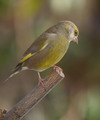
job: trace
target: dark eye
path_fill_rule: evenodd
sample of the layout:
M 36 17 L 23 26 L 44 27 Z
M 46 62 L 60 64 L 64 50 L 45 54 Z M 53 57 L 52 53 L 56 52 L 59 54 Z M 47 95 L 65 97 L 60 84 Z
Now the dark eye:
M 74 34 L 76 37 L 78 33 L 75 29 Z

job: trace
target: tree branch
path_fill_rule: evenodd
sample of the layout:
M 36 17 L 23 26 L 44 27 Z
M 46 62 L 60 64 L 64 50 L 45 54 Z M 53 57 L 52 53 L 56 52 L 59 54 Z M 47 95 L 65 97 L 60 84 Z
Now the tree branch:
M 63 80 L 64 76 L 64 74 L 60 71 L 56 70 L 56 71 L 54 70 L 44 81 L 45 90 L 41 85 L 39 86 L 37 86 L 26 96 L 18 103 L 9 111 L 7 113 L 4 117 L 4 120 L 14 120 L 23 118 L 34 106 L 35 108 L 35 105 L 39 103 L 53 88 L 61 81 Z

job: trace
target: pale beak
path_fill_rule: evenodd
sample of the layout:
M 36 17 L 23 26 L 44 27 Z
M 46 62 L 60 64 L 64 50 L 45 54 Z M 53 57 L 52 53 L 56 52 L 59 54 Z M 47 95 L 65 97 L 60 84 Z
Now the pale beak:
M 76 43 L 77 45 L 78 43 L 78 37 L 76 35 L 72 41 Z

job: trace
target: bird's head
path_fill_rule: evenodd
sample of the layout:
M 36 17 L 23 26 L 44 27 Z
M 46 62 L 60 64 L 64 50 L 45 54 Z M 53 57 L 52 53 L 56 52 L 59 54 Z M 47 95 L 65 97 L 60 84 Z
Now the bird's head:
M 73 23 L 69 21 L 63 21 L 59 22 L 63 25 L 60 26 L 62 26 L 63 32 L 65 36 L 66 36 L 68 41 L 71 42 L 72 41 L 78 44 L 78 39 L 79 31 L 76 25 Z
M 69 21 L 65 21 L 64 24 L 65 24 L 65 28 L 67 36 L 67 38 L 69 41 L 70 43 L 72 41 L 78 44 L 78 39 L 79 31 L 76 25 L 73 23 Z

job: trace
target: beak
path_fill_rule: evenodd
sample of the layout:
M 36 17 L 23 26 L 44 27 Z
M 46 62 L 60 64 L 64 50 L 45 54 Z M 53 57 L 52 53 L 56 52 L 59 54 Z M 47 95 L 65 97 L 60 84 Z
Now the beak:
M 77 45 L 78 43 L 78 37 L 76 35 L 72 41 L 76 43 Z

